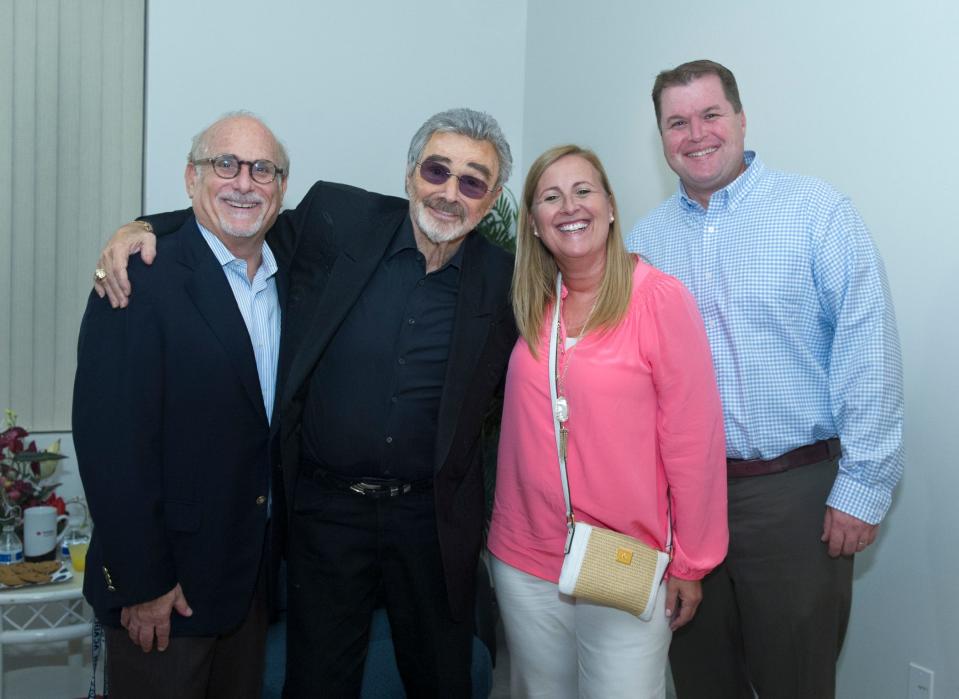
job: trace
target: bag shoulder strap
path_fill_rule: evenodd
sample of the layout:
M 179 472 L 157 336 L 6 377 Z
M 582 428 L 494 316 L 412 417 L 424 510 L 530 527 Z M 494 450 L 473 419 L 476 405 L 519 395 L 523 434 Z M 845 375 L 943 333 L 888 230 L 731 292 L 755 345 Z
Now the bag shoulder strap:
M 549 351 L 549 376 L 552 413 L 557 452 L 566 508 L 567 535 L 564 550 L 564 555 L 568 553 L 571 545 L 574 528 L 574 518 L 571 504 L 566 466 L 565 451 L 563 444 L 562 428 L 559 419 L 560 411 L 558 403 L 557 387 L 558 349 L 562 284 L 562 273 L 557 272 L 556 287 Z
M 549 374 L 551 405 L 559 467 L 566 509 L 566 515 L 567 535 L 564 550 L 564 555 L 568 554 L 571 546 L 575 525 L 575 520 L 571 504 L 566 461 L 566 450 L 563 444 L 563 429 L 560 423 L 559 417 L 561 413 L 558 401 L 557 379 L 558 375 L 558 350 L 560 323 L 560 313 L 562 286 L 562 274 L 558 271 L 557 276 L 549 350 Z M 672 555 L 672 545 L 671 501 L 667 490 L 667 537 L 665 551 Z

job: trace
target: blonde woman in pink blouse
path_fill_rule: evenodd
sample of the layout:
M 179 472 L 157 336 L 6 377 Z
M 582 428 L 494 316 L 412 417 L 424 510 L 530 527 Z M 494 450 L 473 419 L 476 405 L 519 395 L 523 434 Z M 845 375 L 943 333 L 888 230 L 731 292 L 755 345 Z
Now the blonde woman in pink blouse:
M 497 486 L 489 541 L 496 591 L 511 657 L 511 697 L 664 697 L 667 653 L 672 632 L 692 619 L 701 598 L 700 580 L 725 557 L 727 542 L 725 452 L 721 408 L 705 331 L 695 301 L 681 283 L 626 252 L 607 175 L 595 154 L 573 145 L 549 149 L 532 165 L 525 184 L 519 222 L 513 288 L 514 311 L 521 336 L 510 357 L 498 459 Z M 672 518 L 672 561 L 657 597 L 658 609 L 649 623 L 624 611 L 575 600 L 557 591 L 566 535 L 565 508 L 557 455 L 549 385 L 548 350 L 557 273 L 563 277 L 557 371 L 558 393 L 568 404 L 567 470 L 575 520 L 623 532 L 663 551 L 667 544 L 667 516 Z

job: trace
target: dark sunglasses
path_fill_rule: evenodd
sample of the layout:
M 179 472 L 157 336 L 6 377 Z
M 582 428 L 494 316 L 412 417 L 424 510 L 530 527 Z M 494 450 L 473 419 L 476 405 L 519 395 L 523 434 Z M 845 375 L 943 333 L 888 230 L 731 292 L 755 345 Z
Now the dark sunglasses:
M 452 176 L 458 180 L 458 189 L 465 196 L 472 199 L 481 199 L 493 190 L 489 188 L 486 182 L 479 178 L 471 175 L 455 175 L 444 165 L 436 161 L 427 160 L 418 163 L 421 177 L 428 183 L 436 185 L 442 185 Z

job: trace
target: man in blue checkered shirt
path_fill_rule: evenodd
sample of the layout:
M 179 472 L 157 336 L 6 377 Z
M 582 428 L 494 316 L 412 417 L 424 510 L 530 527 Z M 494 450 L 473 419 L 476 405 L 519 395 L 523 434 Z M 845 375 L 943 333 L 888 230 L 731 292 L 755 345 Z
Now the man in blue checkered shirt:
M 865 226 L 849 199 L 819 179 L 773 171 L 744 146 L 746 120 L 733 73 L 713 61 L 695 61 L 658 75 L 652 96 L 666 160 L 680 178 L 679 191 L 635 225 L 627 243 L 657 266 L 682 280 L 696 297 L 706 326 L 723 401 L 727 442 L 730 542 L 727 560 L 703 581 L 704 598 L 694 621 L 676 633 L 669 653 L 679 699 L 775 698 L 826 699 L 835 696 L 835 667 L 849 618 L 854 554 L 872 545 L 902 471 L 902 391 L 900 347 L 883 264 Z

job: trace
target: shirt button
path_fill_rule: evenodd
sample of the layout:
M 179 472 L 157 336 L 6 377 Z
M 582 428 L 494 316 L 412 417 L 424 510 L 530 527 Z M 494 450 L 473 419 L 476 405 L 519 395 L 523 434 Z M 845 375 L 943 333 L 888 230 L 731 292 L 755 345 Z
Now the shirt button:
M 398 360 L 398 364 L 403 365 L 407 364 L 406 363 L 406 359 L 404 357 L 400 357 Z
M 388 436 L 386 439 L 386 443 L 388 444 L 392 444 L 393 440 L 393 438 L 392 436 Z
M 706 227 L 706 232 L 709 233 L 714 233 L 716 229 L 714 228 L 716 227 L 711 225 Z
M 425 282 L 424 280 L 421 280 L 417 282 L 417 287 L 421 287 L 423 286 Z
M 411 318 L 408 319 L 408 324 L 411 325 L 415 324 L 415 319 L 411 317 Z
M 263 505 L 266 501 L 267 500 L 266 496 L 262 495 L 256 498 L 256 504 L 259 505 Z
M 392 402 L 394 404 L 398 402 L 398 397 L 396 396 L 391 396 L 391 404 Z

